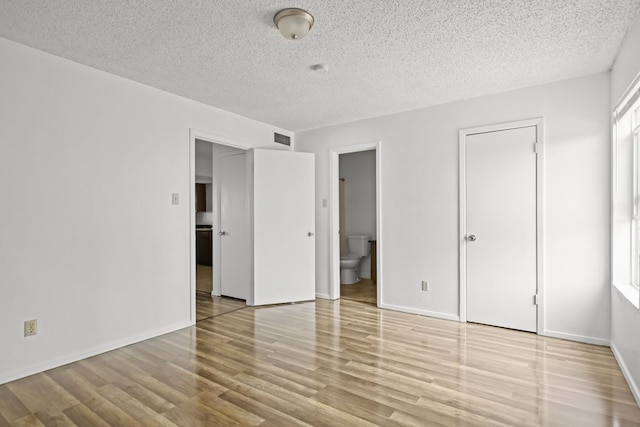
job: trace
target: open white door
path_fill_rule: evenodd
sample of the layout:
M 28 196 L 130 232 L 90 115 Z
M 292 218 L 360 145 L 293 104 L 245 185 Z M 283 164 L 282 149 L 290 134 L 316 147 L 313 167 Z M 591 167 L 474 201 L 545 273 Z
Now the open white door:
M 220 189 L 220 229 L 216 240 L 220 249 L 220 289 L 221 295 L 243 300 L 247 300 L 250 290 L 251 276 L 249 202 L 247 197 L 246 174 L 246 153 L 223 156 L 220 157 L 220 171 L 219 175 Z
M 262 305 L 311 300 L 315 299 L 315 173 L 314 154 L 285 151 L 257 150 L 251 152 L 253 162 L 253 222 L 254 280 L 253 293 L 246 302 L 250 305 Z

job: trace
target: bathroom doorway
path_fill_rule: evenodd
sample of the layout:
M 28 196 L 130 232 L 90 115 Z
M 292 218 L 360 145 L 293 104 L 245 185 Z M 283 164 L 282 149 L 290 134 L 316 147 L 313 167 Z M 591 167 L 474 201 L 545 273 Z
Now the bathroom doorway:
M 345 298 L 376 305 L 381 305 L 382 288 L 380 237 L 380 193 L 379 189 L 380 163 L 380 141 L 336 148 L 331 151 L 331 242 L 331 299 Z M 344 262 L 348 257 L 353 260 Z

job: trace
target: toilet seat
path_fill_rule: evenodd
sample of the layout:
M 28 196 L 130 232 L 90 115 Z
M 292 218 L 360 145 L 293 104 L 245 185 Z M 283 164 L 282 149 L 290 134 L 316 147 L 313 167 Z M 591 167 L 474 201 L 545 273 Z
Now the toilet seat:
M 340 260 L 351 260 L 360 259 L 361 257 L 360 255 L 352 253 L 348 253 L 348 254 L 341 256 L 340 255 Z

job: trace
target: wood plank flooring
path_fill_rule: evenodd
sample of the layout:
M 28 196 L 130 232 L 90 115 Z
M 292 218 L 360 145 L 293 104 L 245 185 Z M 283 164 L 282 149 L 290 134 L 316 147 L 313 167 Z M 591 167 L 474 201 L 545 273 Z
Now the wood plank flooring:
M 208 266 L 199 264 L 196 264 L 196 290 L 207 293 L 211 293 L 213 286 L 213 270 L 212 266 Z
M 208 293 L 196 292 L 196 321 L 199 321 L 247 307 L 245 301 L 236 299 L 216 296 L 213 296 Z
M 361 279 L 358 283 L 347 285 L 340 285 L 340 297 L 370 304 L 377 305 L 377 288 L 373 281 L 369 279 Z
M 197 325 L 0 386 L 0 426 L 78 425 L 83 426 L 255 426 L 313 425 L 317 426 L 404 425 L 437 426 L 623 426 L 640 425 L 640 412 L 608 348 L 542 337 L 532 334 L 474 324 L 467 324 L 378 309 L 368 304 L 344 299 L 256 308 L 232 308 L 236 301 L 223 308 L 211 308 L 218 315 L 199 321 Z M 215 310 L 230 310 L 225 315 Z

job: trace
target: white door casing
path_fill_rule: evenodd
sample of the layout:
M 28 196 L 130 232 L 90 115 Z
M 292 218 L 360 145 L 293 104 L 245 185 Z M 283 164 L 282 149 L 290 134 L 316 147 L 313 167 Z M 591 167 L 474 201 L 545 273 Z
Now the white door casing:
M 253 211 L 253 291 L 246 303 L 252 305 L 261 305 L 311 300 L 315 299 L 315 156 L 311 153 L 255 149 L 250 152 L 253 168 L 252 193 Z
M 249 296 L 252 278 L 251 277 L 250 216 L 250 205 L 247 192 L 246 153 L 220 156 L 220 172 L 219 176 L 220 188 L 220 200 L 219 204 L 220 212 L 219 230 L 217 239 L 220 250 L 220 295 L 246 300 Z
M 461 131 L 460 140 L 461 171 L 460 222 L 460 315 L 461 321 L 470 321 L 528 331 L 543 331 L 543 317 L 541 275 L 542 268 L 541 245 L 541 157 L 541 119 Z

